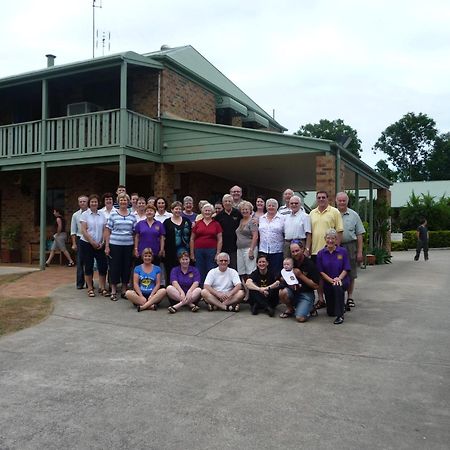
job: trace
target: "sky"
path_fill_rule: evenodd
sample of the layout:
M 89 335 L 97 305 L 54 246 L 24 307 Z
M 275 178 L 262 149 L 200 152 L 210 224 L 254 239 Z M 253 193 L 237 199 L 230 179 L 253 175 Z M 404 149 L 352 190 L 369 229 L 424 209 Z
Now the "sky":
M 158 50 L 163 44 L 175 47 L 190 44 L 265 110 L 292 133 L 306 123 L 316 123 L 323 119 L 340 119 L 357 130 L 363 149 L 362 159 L 372 167 L 387 155 L 372 152 L 373 146 L 384 130 L 408 112 L 423 113 L 434 119 L 440 132 L 450 132 L 450 2 L 446 0 L 338 0 L 256 0 L 244 2 L 240 0 L 167 0 L 163 1 L 137 0 L 102 0 L 95 11 L 95 27 L 101 37 L 104 32 L 111 35 L 110 43 L 95 49 L 95 56 L 101 56 L 130 50 L 141 53 Z M 19 0 L 14 2 L 3 2 L 0 22 L 0 78 L 46 67 L 45 53 L 57 55 L 56 65 L 92 58 L 93 0 Z

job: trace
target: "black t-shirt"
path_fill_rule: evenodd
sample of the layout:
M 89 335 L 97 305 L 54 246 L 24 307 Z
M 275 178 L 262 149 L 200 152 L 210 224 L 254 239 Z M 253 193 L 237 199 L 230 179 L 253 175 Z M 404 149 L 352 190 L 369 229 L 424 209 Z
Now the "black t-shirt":
M 301 263 L 294 259 L 294 267 L 300 270 L 304 275 L 315 283 L 319 285 L 320 278 L 320 274 L 314 262 L 309 258 L 305 257 Z M 300 282 L 301 284 L 300 292 L 311 292 L 315 290 L 304 283 Z
M 236 208 L 232 208 L 232 209 L 229 215 L 226 211 L 222 211 L 214 217 L 216 221 L 219 222 L 223 230 L 222 235 L 223 243 L 222 247 L 222 251 L 227 252 L 234 252 L 237 250 L 236 239 L 236 229 L 238 228 L 242 215 Z
M 260 273 L 259 269 L 256 269 L 255 271 L 250 274 L 250 278 L 254 283 L 256 286 L 261 287 L 267 287 L 274 283 L 276 279 L 273 273 L 269 270 L 264 275 Z
M 422 225 L 421 225 L 417 228 L 418 234 L 419 234 L 418 239 L 425 242 L 426 241 L 428 240 L 428 229 L 426 226 Z

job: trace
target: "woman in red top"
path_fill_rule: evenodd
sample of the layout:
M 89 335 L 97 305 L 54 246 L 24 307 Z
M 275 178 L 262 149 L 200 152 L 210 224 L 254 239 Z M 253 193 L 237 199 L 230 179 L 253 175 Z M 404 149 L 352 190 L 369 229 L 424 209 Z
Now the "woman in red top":
M 190 254 L 191 260 L 195 262 L 201 276 L 201 284 L 202 286 L 208 271 L 215 267 L 216 256 L 222 251 L 222 226 L 212 218 L 213 210 L 213 206 L 208 203 L 201 208 L 202 219 L 196 222 L 192 229 L 190 241 Z

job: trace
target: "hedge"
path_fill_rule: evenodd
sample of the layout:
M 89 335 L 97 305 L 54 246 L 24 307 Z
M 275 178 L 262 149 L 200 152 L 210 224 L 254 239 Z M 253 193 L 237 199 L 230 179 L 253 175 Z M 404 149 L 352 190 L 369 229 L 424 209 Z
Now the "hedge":
M 429 231 L 429 248 L 435 248 L 450 247 L 450 231 L 446 230 L 440 231 Z M 403 232 L 403 242 L 393 242 L 391 247 L 392 251 L 411 249 L 416 248 L 417 239 L 415 230 Z

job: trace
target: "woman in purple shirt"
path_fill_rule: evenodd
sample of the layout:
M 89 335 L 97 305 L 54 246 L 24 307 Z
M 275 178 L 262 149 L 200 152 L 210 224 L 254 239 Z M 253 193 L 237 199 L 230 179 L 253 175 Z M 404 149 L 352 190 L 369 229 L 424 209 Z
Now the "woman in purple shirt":
M 180 265 L 171 269 L 170 280 L 170 284 L 166 289 L 166 293 L 171 303 L 176 303 L 167 308 L 171 314 L 176 313 L 184 304 L 190 307 L 192 312 L 197 312 L 200 307 L 196 304 L 199 300 L 201 295 L 201 290 L 199 286 L 200 280 L 200 272 L 194 267 L 189 265 L 190 261 L 188 252 L 182 251 L 179 256 Z
M 350 281 L 348 274 L 351 268 L 347 252 L 345 248 L 336 246 L 337 238 L 337 233 L 335 229 L 329 229 L 325 236 L 326 246 L 318 252 L 316 261 L 318 269 L 324 281 L 324 291 L 327 308 L 327 315 L 336 317 L 334 324 L 342 324 L 344 320 L 345 304 L 345 291 L 348 289 Z
M 153 253 L 153 261 L 155 265 L 160 265 L 160 257 L 164 255 L 165 241 L 165 229 L 162 223 L 154 219 L 156 212 L 156 208 L 152 205 L 147 205 L 145 209 L 146 219 L 138 222 L 135 227 L 134 250 L 136 258 L 139 258 L 144 248 L 151 248 Z

